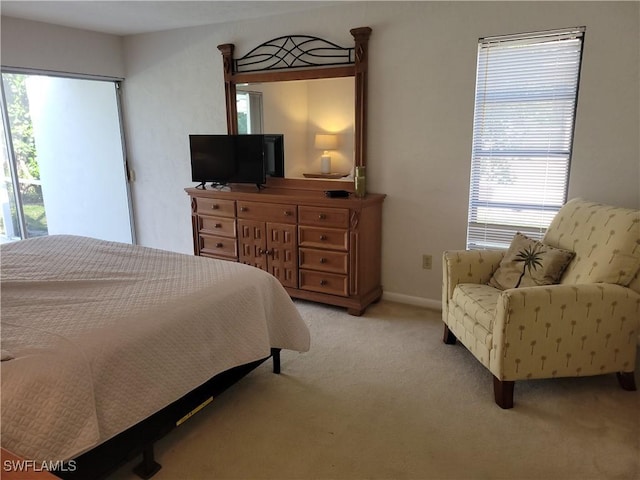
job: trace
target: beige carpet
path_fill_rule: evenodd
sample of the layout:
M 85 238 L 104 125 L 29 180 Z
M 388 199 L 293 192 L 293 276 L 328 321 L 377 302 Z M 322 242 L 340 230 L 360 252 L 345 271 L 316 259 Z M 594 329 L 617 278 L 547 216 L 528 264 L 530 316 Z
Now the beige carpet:
M 351 317 L 341 309 L 303 302 L 296 302 L 312 333 L 312 347 L 309 353 L 282 352 L 282 375 L 270 374 L 271 364 L 264 364 L 214 401 L 211 405 L 156 445 L 156 455 L 163 468 L 154 479 L 582 479 L 640 479 L 640 392 L 627 392 L 619 388 L 615 375 L 581 378 L 530 381 L 515 383 L 515 408 L 505 411 L 493 404 L 492 377 L 463 347 L 442 344 L 440 312 L 383 301 L 369 308 L 363 317 Z M 110 478 L 114 479 L 135 479 L 128 464 Z

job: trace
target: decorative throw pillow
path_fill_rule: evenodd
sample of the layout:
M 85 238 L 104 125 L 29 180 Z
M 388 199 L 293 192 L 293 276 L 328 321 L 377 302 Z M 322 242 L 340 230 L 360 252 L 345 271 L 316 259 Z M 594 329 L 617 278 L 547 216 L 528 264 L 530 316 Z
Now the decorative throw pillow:
M 535 240 L 531 239 L 520 233 L 516 233 L 509 247 L 498 268 L 490 280 L 489 285 L 502 290 L 513 288 L 554 284 L 558 283 L 562 274 L 575 255 L 574 252 L 549 246 Z

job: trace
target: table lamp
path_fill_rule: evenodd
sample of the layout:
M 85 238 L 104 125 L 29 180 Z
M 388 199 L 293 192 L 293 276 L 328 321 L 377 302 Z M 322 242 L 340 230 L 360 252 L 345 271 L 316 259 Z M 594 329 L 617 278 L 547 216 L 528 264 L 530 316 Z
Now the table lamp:
M 316 134 L 314 144 L 317 149 L 323 150 L 323 153 L 321 157 L 321 174 L 327 174 L 331 173 L 331 158 L 328 151 L 331 150 L 335 150 L 337 147 L 337 135 L 333 134 Z

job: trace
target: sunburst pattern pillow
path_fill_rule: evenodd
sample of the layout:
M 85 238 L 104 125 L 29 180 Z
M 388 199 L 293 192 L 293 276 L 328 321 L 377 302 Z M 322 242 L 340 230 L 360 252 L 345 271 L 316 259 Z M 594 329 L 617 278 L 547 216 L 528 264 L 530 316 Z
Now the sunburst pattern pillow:
M 503 290 L 513 288 L 554 284 L 558 283 L 564 271 L 574 257 L 574 252 L 549 246 L 535 240 L 531 239 L 520 233 L 516 233 L 509 248 L 496 271 L 488 283 L 493 287 Z

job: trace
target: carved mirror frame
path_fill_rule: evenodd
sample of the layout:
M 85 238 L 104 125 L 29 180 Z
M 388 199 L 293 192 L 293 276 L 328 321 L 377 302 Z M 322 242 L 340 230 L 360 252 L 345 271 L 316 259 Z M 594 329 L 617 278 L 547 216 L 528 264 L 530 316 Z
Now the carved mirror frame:
M 234 44 L 222 44 L 217 47 L 223 55 L 226 113 L 228 134 L 238 134 L 236 98 L 236 85 L 244 83 L 269 82 L 354 77 L 355 89 L 354 150 L 354 166 L 367 166 L 367 85 L 368 63 L 368 41 L 372 31 L 370 27 L 360 27 L 349 30 L 355 41 L 355 47 L 341 47 L 331 42 L 315 37 L 300 35 L 279 37 L 259 45 L 241 58 L 234 59 Z M 310 180 L 272 177 L 267 179 L 267 185 L 273 186 L 306 189 L 323 190 L 339 187 L 353 191 L 353 182 L 335 182 L 323 180 Z

